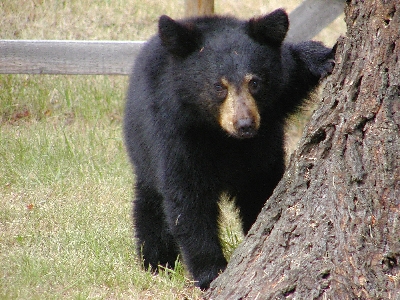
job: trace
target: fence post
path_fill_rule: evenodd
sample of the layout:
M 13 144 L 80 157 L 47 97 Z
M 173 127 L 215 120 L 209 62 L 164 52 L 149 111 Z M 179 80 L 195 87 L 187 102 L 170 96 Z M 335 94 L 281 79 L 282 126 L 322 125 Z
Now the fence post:
M 185 13 L 186 17 L 197 16 L 206 15 L 210 15 L 214 14 L 214 0 L 185 0 Z

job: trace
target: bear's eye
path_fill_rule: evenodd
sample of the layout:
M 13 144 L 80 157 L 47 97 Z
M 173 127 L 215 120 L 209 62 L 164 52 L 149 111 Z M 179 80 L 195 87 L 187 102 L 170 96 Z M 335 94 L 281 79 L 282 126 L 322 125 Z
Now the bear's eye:
M 254 94 L 258 92 L 260 90 L 261 84 L 260 80 L 256 78 L 252 78 L 250 81 L 249 79 L 248 86 L 250 93 Z
M 218 98 L 221 99 L 225 99 L 227 95 L 228 90 L 227 89 L 222 83 L 218 83 L 214 84 L 214 89 Z

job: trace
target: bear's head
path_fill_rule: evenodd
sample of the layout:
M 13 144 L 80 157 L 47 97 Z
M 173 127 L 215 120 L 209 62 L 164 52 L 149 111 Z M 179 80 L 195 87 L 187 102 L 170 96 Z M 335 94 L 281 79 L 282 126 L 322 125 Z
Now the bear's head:
M 230 136 L 241 139 L 255 137 L 263 121 L 272 113 L 268 110 L 278 98 L 284 75 L 281 66 L 281 46 L 287 32 L 289 24 L 288 17 L 284 10 L 279 9 L 265 16 L 244 21 L 228 17 L 205 17 L 176 21 L 166 16 L 161 16 L 159 20 L 159 38 L 169 57 L 170 80 L 181 104 L 190 112 L 190 117 L 195 121 L 219 126 Z

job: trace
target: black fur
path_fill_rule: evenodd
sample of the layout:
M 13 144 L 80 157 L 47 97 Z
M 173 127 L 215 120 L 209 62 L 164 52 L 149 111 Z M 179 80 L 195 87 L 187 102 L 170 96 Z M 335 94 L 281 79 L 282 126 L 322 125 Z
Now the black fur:
M 282 9 L 261 18 L 243 21 L 228 17 L 207 17 L 176 21 L 162 15 L 159 22 L 159 33 L 146 44 L 137 59 L 130 81 L 124 123 L 124 130 L 126 145 L 136 176 L 134 214 L 138 251 L 143 257 L 145 266 L 156 269 L 159 264 L 173 268 L 178 254 L 182 254 L 184 261 L 200 288 L 205 289 L 226 265 L 218 237 L 218 202 L 220 195 L 224 192 L 235 198 L 241 214 L 245 234 L 250 229 L 267 198 L 271 195 L 284 172 L 283 127 L 285 117 L 301 105 L 304 98 L 333 67 L 333 51 L 316 42 L 311 41 L 298 44 L 282 44 L 288 27 L 288 17 Z M 254 95 L 261 118 L 260 126 L 255 136 L 247 139 L 241 139 L 230 136 L 221 127 L 218 121 L 219 108 L 222 103 L 218 84 L 223 76 L 239 87 L 245 74 L 256 74 L 261 84 Z

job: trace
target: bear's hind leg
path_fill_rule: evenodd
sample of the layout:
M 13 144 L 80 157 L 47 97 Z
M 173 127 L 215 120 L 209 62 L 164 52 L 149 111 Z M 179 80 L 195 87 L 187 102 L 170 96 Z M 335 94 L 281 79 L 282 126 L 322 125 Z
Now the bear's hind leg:
M 143 260 L 145 268 L 151 267 L 153 271 L 157 271 L 159 265 L 173 269 L 179 253 L 178 249 L 173 237 L 170 232 L 167 224 L 165 218 L 162 201 L 162 196 L 154 189 L 139 182 L 138 181 L 135 192 L 134 211 L 133 211 L 137 242 L 138 254 Z
M 246 196 L 242 194 L 236 198 L 236 203 L 239 208 L 240 216 L 242 221 L 243 233 L 246 235 L 256 220 L 258 215 L 261 211 L 262 208 L 268 197 L 261 197 L 258 195 L 246 195 Z
M 246 189 L 240 190 L 236 196 L 236 204 L 239 208 L 240 216 L 242 220 L 243 230 L 244 234 L 246 235 L 256 220 L 264 205 L 267 200 L 271 195 L 280 178 L 279 172 L 277 177 L 269 180 L 262 180 L 266 177 L 260 176 L 261 180 L 258 183 L 256 179 L 251 182 L 254 184 L 249 184 Z

